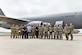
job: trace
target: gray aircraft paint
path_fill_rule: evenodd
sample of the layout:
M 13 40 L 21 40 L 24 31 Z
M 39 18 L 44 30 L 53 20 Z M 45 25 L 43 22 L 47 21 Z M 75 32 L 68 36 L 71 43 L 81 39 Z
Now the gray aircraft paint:
M 19 19 L 6 17 L 2 11 L 0 8 L 1 12 L 0 12 L 2 15 L 2 12 L 4 17 L 0 17 L 0 21 L 7 22 L 6 24 L 1 24 L 0 27 L 9 28 L 11 28 L 9 27 L 13 24 L 18 24 L 18 25 L 22 24 L 26 24 L 32 21 L 41 21 L 51 23 L 53 25 L 54 25 L 56 21 L 63 21 L 64 23 L 63 27 L 67 22 L 67 24 L 72 23 L 74 24 L 72 25 L 74 25 L 76 29 L 78 29 L 82 28 L 82 12 L 75 12 L 71 13 L 73 12 L 69 13 L 58 14 L 54 14 L 48 15 L 37 17 L 33 17 L 27 18 L 29 17 L 25 18 L 21 18 Z M 31 21 L 28 21 L 29 20 Z
M 55 15 L 50 15 L 42 17 L 29 18 L 26 18 L 26 19 L 34 21 L 39 21 L 48 22 L 52 24 L 52 25 L 57 21 L 63 21 L 65 26 L 66 22 L 67 24 L 72 23 L 74 24 L 72 25 L 74 25 L 76 29 L 78 29 L 82 28 L 82 12 L 76 12 L 74 13 L 69 13 L 61 14 L 57 15 L 59 14 Z

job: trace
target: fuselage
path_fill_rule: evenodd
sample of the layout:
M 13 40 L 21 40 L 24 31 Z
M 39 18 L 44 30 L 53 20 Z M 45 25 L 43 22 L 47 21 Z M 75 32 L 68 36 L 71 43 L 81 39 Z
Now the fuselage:
M 63 14 L 51 15 L 45 16 L 41 17 L 43 16 L 39 17 L 29 18 L 26 19 L 33 21 L 39 21 L 48 22 L 52 24 L 50 25 L 54 25 L 56 21 L 63 21 L 63 25 L 64 23 L 63 27 L 66 23 L 67 24 L 69 25 L 69 23 L 72 23 L 76 29 L 78 29 L 82 28 L 82 12 L 77 12 L 73 13 L 69 13 Z
M 30 17 L 17 19 L 7 17 L 3 16 L 5 17 L 0 17 L 0 22 L 1 20 L 0 27 L 9 28 L 10 28 L 12 24 L 16 24 L 19 25 L 23 24 L 27 24 L 32 21 L 41 21 L 51 23 L 51 25 L 53 25 L 58 21 L 63 21 L 63 28 L 65 24 L 68 24 L 68 26 L 70 22 L 71 23 L 74 25 L 75 29 L 81 29 L 82 27 L 82 12 L 76 12 L 72 13 L 73 12 L 69 13 L 57 14 L 46 15 L 37 17 Z M 29 22 L 29 20 L 30 20 L 30 21 Z M 5 23 L 4 24 L 4 22 L 5 22 Z

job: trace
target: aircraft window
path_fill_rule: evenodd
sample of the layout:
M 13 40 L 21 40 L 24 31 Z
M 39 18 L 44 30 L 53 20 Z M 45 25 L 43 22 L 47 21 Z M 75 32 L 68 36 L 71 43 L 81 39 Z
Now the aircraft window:
M 68 17 L 67 15 L 66 17 Z
M 74 14 L 79 14 L 77 12 Z
M 67 16 L 61 16 L 58 18 L 65 18 L 74 17 L 76 15 L 71 15 Z
M 76 15 L 71 15 L 69 16 L 65 16 L 68 17 L 74 17 Z
M 61 18 L 64 18 L 66 16 L 61 16 Z

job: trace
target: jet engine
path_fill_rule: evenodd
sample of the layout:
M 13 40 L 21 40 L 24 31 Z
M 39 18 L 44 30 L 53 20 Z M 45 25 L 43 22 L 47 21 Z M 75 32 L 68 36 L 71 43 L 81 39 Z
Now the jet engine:
M 42 24 L 46 24 L 50 25 L 50 23 L 39 21 L 32 21 L 28 23 L 28 26 L 35 26 L 36 27 L 41 25 Z

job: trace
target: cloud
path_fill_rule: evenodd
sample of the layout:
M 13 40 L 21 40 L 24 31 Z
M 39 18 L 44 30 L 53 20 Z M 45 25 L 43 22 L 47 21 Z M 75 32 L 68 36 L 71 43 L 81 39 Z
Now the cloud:
M 78 11 L 82 11 L 82 1 L 80 0 L 24 0 L 26 1 L 22 0 L 0 0 L 0 6 L 3 10 L 6 15 L 12 17 L 22 17 L 31 16 L 35 16 L 47 14 L 55 14 L 60 13 L 71 12 Z

